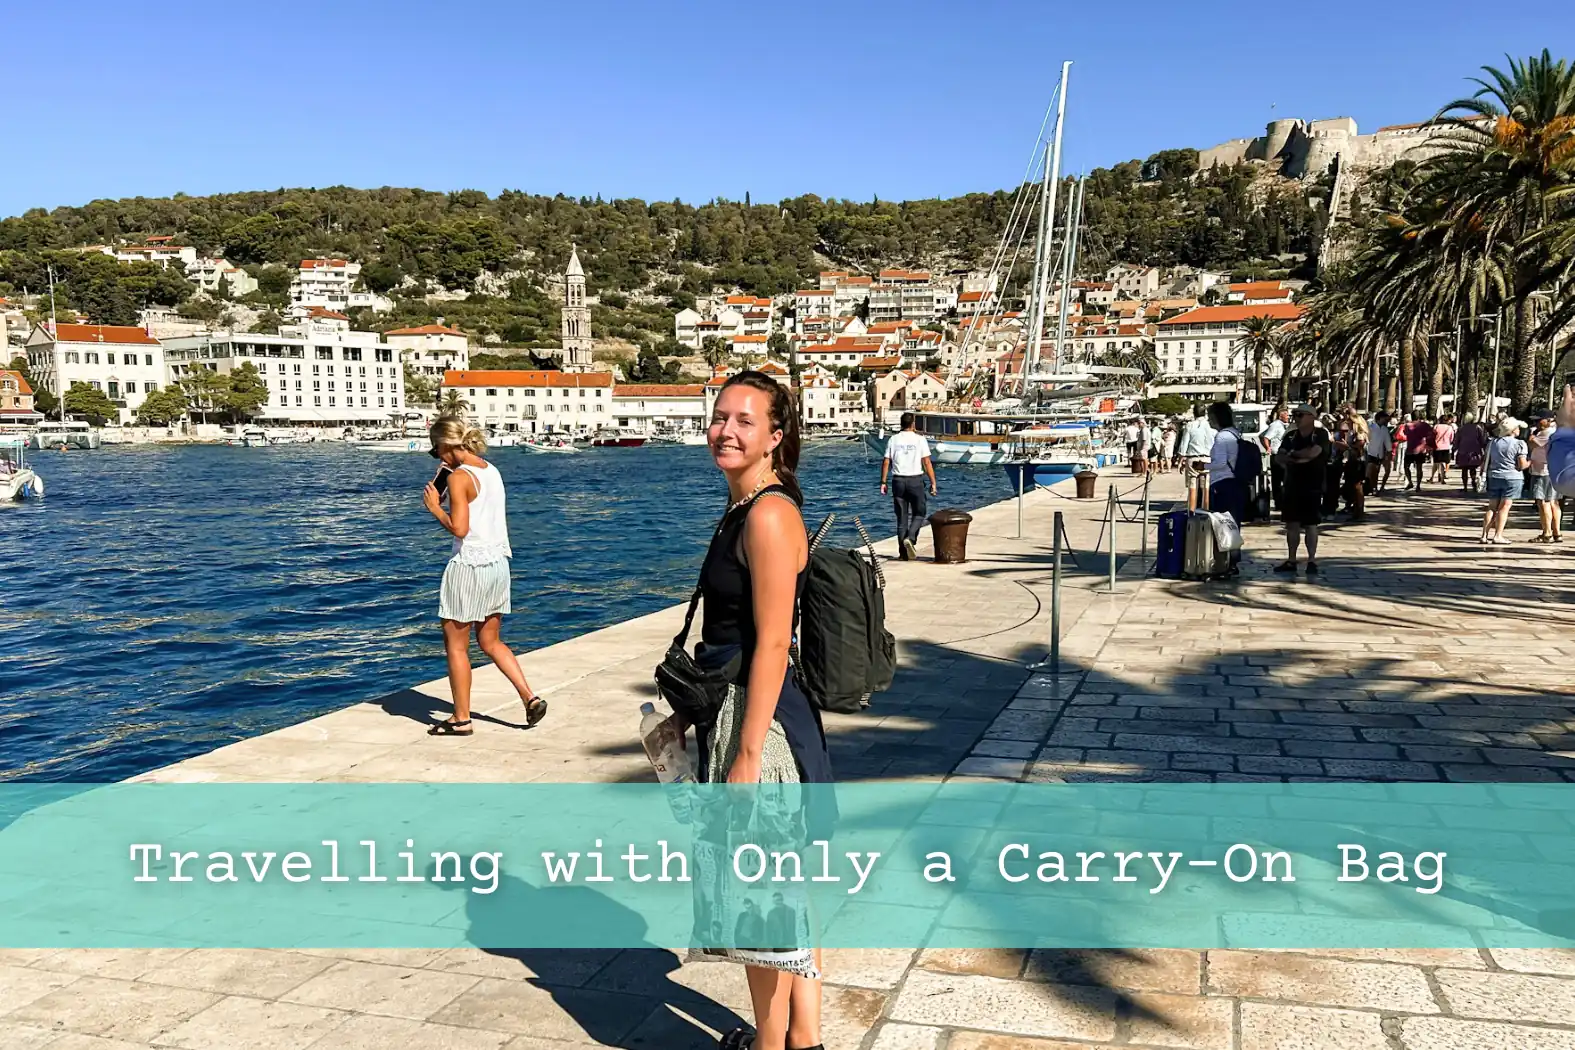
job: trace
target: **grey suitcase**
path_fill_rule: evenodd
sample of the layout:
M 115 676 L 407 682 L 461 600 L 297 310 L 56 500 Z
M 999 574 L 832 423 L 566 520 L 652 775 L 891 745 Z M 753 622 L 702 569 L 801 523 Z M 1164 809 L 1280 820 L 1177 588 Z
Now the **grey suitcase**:
M 1184 578 L 1199 579 L 1211 579 L 1229 576 L 1235 571 L 1232 552 L 1219 547 L 1210 515 L 1207 510 L 1207 485 L 1200 489 L 1199 498 L 1193 500 L 1199 507 L 1189 513 L 1185 533 L 1182 574 Z

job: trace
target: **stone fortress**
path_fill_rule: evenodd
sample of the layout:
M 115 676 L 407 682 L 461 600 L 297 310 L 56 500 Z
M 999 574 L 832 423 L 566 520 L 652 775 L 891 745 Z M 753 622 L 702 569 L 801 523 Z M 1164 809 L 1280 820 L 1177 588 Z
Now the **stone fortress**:
M 1387 126 L 1362 136 L 1353 117 L 1339 117 L 1308 122 L 1295 117 L 1271 121 L 1262 136 L 1232 140 L 1199 152 L 1199 169 L 1255 161 L 1275 167 L 1280 175 L 1292 178 L 1316 178 L 1336 167 L 1358 172 L 1387 167 L 1404 157 L 1415 162 L 1437 151 L 1436 141 L 1448 128 L 1425 123 Z

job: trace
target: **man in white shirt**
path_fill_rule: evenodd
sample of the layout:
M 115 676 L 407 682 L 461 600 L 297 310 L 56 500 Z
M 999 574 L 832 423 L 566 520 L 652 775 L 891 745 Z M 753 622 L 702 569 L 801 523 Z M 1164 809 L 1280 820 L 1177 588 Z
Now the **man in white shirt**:
M 1289 406 L 1282 403 L 1276 406 L 1271 421 L 1258 437 L 1260 447 L 1269 455 L 1272 500 L 1276 508 L 1281 506 L 1284 470 L 1277 461 L 1277 455 L 1288 428 L 1290 412 Z
M 881 465 L 881 493 L 886 495 L 889 481 L 897 519 L 899 544 L 902 560 L 913 560 L 917 555 L 916 544 L 926 518 L 925 477 L 929 477 L 929 495 L 938 495 L 938 489 L 927 439 L 915 431 L 916 415 L 906 411 L 901 418 L 901 431 L 889 439 Z
M 1206 416 L 1206 409 L 1202 404 L 1194 406 L 1193 412 L 1194 418 L 1183 431 L 1179 456 L 1188 469 L 1194 472 L 1205 470 L 1212 451 L 1215 439 L 1215 432 Z

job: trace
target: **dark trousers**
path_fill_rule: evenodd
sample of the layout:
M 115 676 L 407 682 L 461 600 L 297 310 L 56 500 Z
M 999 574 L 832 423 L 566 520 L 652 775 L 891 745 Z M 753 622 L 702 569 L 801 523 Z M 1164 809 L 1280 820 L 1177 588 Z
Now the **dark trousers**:
M 1270 467 L 1271 494 L 1273 503 L 1276 510 L 1283 510 L 1283 496 L 1285 472 L 1281 466 L 1271 458 Z
M 916 544 L 926 519 L 926 480 L 923 475 L 908 476 L 893 476 L 890 480 L 892 497 L 897 520 L 898 536 Z

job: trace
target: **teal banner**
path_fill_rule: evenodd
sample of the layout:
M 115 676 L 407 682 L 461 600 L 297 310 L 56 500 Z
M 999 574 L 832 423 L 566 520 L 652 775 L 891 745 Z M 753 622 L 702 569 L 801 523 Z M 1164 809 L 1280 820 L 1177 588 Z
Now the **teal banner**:
M 1105 947 L 1575 947 L 1575 785 L 1301 784 L 955 784 L 814 785 L 773 788 L 591 784 L 0 785 L 0 947 L 480 947 L 484 948 Z

